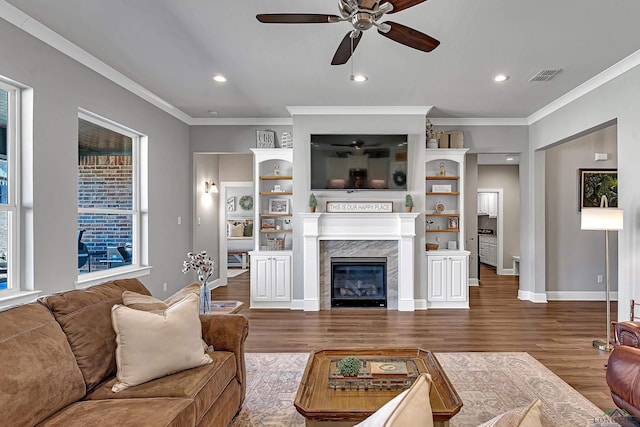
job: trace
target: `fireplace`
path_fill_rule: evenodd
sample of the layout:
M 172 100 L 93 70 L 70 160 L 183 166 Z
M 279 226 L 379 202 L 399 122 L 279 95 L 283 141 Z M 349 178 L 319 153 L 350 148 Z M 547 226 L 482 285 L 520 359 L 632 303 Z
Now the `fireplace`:
M 360 257 L 331 257 L 331 307 L 387 307 L 387 259 L 379 257 L 370 258 Z

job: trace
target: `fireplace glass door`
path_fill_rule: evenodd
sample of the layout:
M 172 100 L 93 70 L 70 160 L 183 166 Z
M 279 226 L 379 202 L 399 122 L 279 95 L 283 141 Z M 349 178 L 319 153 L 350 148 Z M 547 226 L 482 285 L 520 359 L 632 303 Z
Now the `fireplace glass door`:
M 355 258 L 333 257 L 331 261 L 331 307 L 387 307 L 387 262 L 386 258 Z

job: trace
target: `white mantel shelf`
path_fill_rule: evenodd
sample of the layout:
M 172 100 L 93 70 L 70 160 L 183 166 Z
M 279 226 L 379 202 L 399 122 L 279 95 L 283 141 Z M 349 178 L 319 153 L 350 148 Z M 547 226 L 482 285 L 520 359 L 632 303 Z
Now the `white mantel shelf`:
M 420 213 L 301 213 L 297 216 L 302 220 L 303 225 L 304 253 L 303 262 L 304 276 L 304 295 L 303 310 L 308 311 L 320 311 L 320 275 L 319 270 L 320 240 L 398 240 L 398 311 L 415 311 L 414 290 L 414 244 L 416 225 L 416 219 Z

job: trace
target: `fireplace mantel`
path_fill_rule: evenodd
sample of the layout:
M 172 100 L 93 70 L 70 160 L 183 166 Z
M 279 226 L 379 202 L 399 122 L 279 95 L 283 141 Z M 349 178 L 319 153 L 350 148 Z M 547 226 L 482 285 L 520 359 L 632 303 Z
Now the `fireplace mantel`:
M 303 269 L 304 273 L 304 295 L 303 310 L 308 311 L 320 311 L 320 306 L 319 241 L 324 240 L 398 240 L 398 311 L 415 311 L 414 292 L 414 251 L 415 229 L 418 213 L 301 213 L 297 215 L 302 219 L 303 225 L 302 231 L 304 243 Z

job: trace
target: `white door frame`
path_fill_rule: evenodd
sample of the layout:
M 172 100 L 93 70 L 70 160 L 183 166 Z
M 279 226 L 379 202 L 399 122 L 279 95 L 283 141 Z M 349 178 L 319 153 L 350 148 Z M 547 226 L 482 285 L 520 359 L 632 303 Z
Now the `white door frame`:
M 218 216 L 219 220 L 219 234 L 220 238 L 219 247 L 219 272 L 220 282 L 217 286 L 227 286 L 227 262 L 228 258 L 227 253 L 228 250 L 227 245 L 227 211 L 226 207 L 227 193 L 227 187 L 246 187 L 251 189 L 251 194 L 253 194 L 254 184 L 252 181 L 224 181 L 220 183 L 220 194 L 218 208 L 219 212 Z M 254 226 L 254 240 L 255 238 L 255 224 Z
M 503 227 L 504 229 L 503 195 L 504 189 L 500 188 L 478 188 L 477 192 L 479 193 L 483 192 L 494 193 L 498 193 L 498 211 L 497 224 L 498 228 L 497 233 L 497 264 L 496 271 L 498 275 L 510 275 L 514 274 L 513 269 L 504 269 L 503 255 L 504 249 L 504 242 Z

